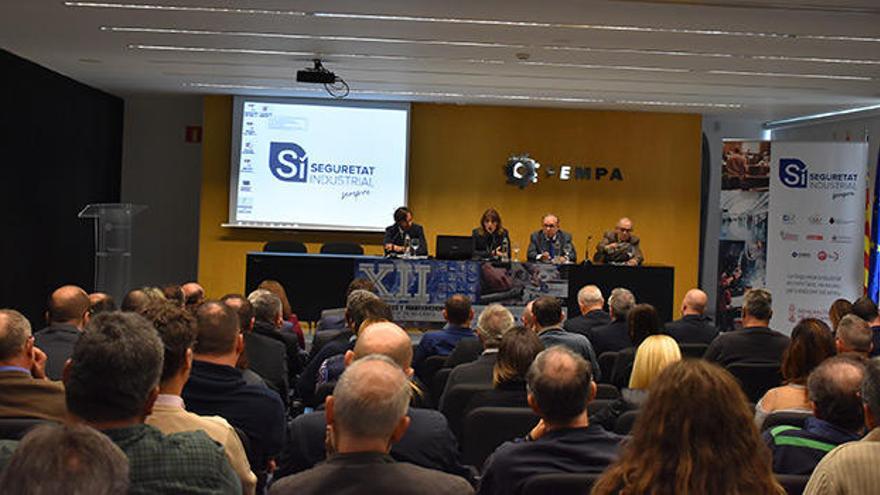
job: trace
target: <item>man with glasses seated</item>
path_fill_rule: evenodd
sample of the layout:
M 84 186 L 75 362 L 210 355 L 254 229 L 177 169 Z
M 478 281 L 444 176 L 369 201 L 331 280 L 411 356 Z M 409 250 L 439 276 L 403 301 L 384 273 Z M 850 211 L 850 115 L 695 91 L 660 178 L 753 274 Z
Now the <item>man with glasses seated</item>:
M 595 263 L 621 264 L 631 266 L 637 266 L 643 264 L 644 258 L 639 245 L 640 240 L 637 236 L 633 235 L 633 222 L 628 218 L 624 217 L 619 220 L 614 230 L 605 232 L 602 239 L 599 243 L 593 259 Z
M 577 258 L 575 248 L 572 242 L 572 236 L 559 228 L 559 218 L 553 214 L 546 214 L 542 220 L 542 229 L 531 234 L 527 255 L 528 262 L 541 262 L 558 264 L 569 263 L 575 263 Z

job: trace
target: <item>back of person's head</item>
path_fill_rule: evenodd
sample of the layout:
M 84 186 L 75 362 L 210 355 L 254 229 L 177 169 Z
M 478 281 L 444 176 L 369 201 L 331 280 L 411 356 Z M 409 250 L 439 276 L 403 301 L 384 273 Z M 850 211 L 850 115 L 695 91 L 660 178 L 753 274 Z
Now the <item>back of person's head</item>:
M 532 312 L 536 322 L 541 328 L 556 326 L 562 321 L 562 305 L 558 298 L 550 296 L 542 296 L 535 300 L 532 306 Z
M 527 373 L 527 390 L 544 421 L 552 425 L 561 425 L 569 423 L 583 413 L 592 397 L 592 371 L 588 362 L 578 355 L 563 346 L 554 346 L 537 354 Z
M 226 294 L 220 300 L 238 314 L 240 329 L 244 331 L 249 329 L 252 321 L 255 317 L 254 307 L 246 297 L 240 294 Z
M 0 363 L 17 358 L 21 356 L 28 341 L 32 334 L 32 330 L 30 322 L 18 311 L 11 309 L 0 309 Z
M 735 378 L 718 365 L 699 359 L 686 359 L 670 365 L 658 376 L 649 389 L 649 394 L 634 425 L 631 438 L 624 446 L 619 459 L 607 469 L 594 486 L 592 494 L 628 493 L 725 494 L 785 494 L 773 477 L 769 450 L 764 444 L 754 423 L 753 411 Z
M 534 358 L 545 348 L 535 332 L 519 325 L 508 330 L 501 339 L 497 359 L 493 369 L 493 385 L 498 386 L 508 382 L 524 380 Z
M 352 328 L 356 333 L 362 326 L 364 321 L 371 320 L 384 320 L 391 321 L 393 317 L 390 307 L 385 302 L 378 298 L 371 298 L 365 300 L 350 313 L 346 313 Z
M 199 306 L 196 311 L 197 338 L 193 351 L 198 354 L 218 356 L 232 353 L 235 351 L 240 332 L 238 317 L 234 311 L 223 303 L 218 301 L 206 301 Z
M 636 304 L 627 314 L 627 325 L 629 335 L 634 347 L 638 347 L 644 339 L 650 336 L 661 332 L 661 325 L 659 317 L 655 308 L 649 304 Z
M 466 295 L 456 294 L 447 299 L 445 303 L 444 312 L 445 319 L 451 324 L 456 325 L 464 325 L 472 318 L 471 301 Z
M 278 318 L 282 316 L 282 304 L 280 299 L 277 295 L 270 291 L 265 289 L 258 289 L 248 294 L 248 301 L 252 304 L 256 321 L 259 322 L 274 324 Z
M 634 359 L 633 368 L 630 376 L 629 389 L 647 389 L 658 375 L 668 366 L 682 359 L 678 343 L 672 338 L 666 335 L 650 335 L 638 346 Z
M 123 495 L 129 491 L 129 462 L 126 454 L 105 435 L 83 423 L 66 425 L 46 424 L 32 429 L 21 441 L 9 460 L 0 480 L 3 493 L 19 495 Z
M 71 285 L 66 285 L 55 290 L 50 296 L 48 300 L 48 318 L 50 323 L 65 323 L 80 324 L 89 310 L 90 304 L 88 295 L 84 290 L 77 286 Z
M 400 207 L 395 210 L 393 215 L 394 221 L 397 223 L 406 220 L 407 216 L 413 212 L 409 208 L 405 207 Z
M 865 375 L 865 367 L 863 363 L 857 360 L 841 356 L 829 358 L 816 367 L 809 376 L 807 383 L 808 395 L 814 406 L 814 413 L 816 417 L 848 431 L 859 431 L 864 423 L 864 418 L 860 393 L 861 385 Z
M 291 316 L 292 310 L 287 293 L 283 285 L 279 281 L 268 279 L 270 280 L 265 280 L 260 283 L 257 288 L 267 290 L 276 295 L 280 300 L 282 308 L 281 313 L 283 318 L 287 319 Z
M 747 290 L 744 296 L 743 306 L 742 310 L 743 318 L 747 316 L 763 322 L 769 322 L 772 316 L 772 296 L 768 290 L 759 288 Z
M 832 324 L 831 326 L 834 331 L 836 331 L 841 320 L 845 316 L 852 313 L 853 305 L 849 300 L 840 298 L 833 302 L 829 309 L 829 318 Z
M 364 290 L 369 292 L 376 293 L 377 289 L 374 283 L 370 280 L 366 278 L 354 278 L 349 284 L 346 291 L 346 299 L 354 290 Z
M 406 414 L 411 396 L 409 380 L 398 365 L 386 356 L 375 354 L 359 359 L 346 368 L 335 387 L 332 396 L 328 399 L 327 410 L 332 412 L 334 429 L 337 433 L 360 439 L 386 439 L 390 438 Z
M 69 362 L 64 372 L 67 408 L 74 415 L 88 422 L 101 422 L 133 419 L 145 414 L 148 401 L 157 388 L 162 370 L 164 351 L 162 341 L 148 320 L 135 313 L 112 312 L 101 314 L 92 319 L 75 345 Z
M 185 296 L 181 286 L 174 284 L 176 285 L 167 285 L 162 287 L 161 290 L 166 300 L 174 304 L 182 306 L 185 304 Z
M 146 292 L 141 289 L 131 289 L 124 297 L 120 307 L 121 311 L 139 313 L 141 309 L 151 303 L 152 299 Z
M 497 348 L 505 332 L 514 326 L 514 318 L 511 312 L 501 305 L 496 303 L 488 306 L 481 312 L 476 325 L 476 332 L 480 337 L 485 348 Z
M 808 375 L 823 361 L 836 353 L 835 343 L 830 329 L 823 321 L 813 318 L 807 318 L 800 321 L 793 329 L 789 345 L 783 354 L 781 369 L 782 376 L 788 383 L 805 384 Z
M 704 313 L 708 300 L 707 294 L 703 291 L 699 289 L 690 289 L 686 294 L 683 300 L 683 306 L 689 310 L 693 311 L 700 314 Z
M 577 298 L 578 303 L 581 308 L 589 308 L 604 305 L 604 299 L 601 291 L 596 285 L 588 285 L 583 287 L 578 291 Z
M 836 331 L 837 337 L 841 343 L 844 350 L 849 352 L 868 353 L 872 350 L 873 340 L 873 334 L 867 322 L 853 314 L 846 314 L 840 320 L 837 325 Z
M 108 294 L 99 292 L 97 293 L 93 293 L 89 295 L 89 299 L 90 303 L 89 312 L 91 316 L 104 312 L 116 311 L 118 309 L 114 298 Z
M 149 320 L 158 333 L 164 345 L 163 367 L 160 381 L 164 382 L 176 376 L 186 363 L 188 353 L 193 347 L 197 334 L 195 318 L 180 305 L 167 303 L 151 305 L 144 309 L 143 316 Z
M 375 293 L 361 289 L 356 289 L 349 293 L 346 300 L 345 317 L 350 329 L 356 330 L 364 319 L 364 306 L 371 301 L 379 300 L 379 298 Z
M 853 303 L 851 313 L 856 315 L 870 324 L 878 317 L 878 306 L 870 297 L 862 296 Z
M 358 335 L 351 360 L 356 360 L 372 354 L 380 354 L 388 357 L 394 361 L 401 369 L 406 370 L 410 369 L 413 357 L 413 351 L 412 342 L 408 334 L 399 326 L 390 322 L 378 322 L 364 326 Z
M 864 378 L 861 387 L 861 395 L 866 416 L 866 428 L 872 429 L 880 425 L 880 360 L 876 359 L 870 359 L 865 362 Z
M 181 286 L 185 296 L 185 304 L 188 309 L 193 309 L 204 301 L 205 297 L 205 292 L 203 287 L 196 282 L 188 282 Z
M 615 288 L 612 291 L 608 301 L 609 308 L 615 320 L 620 320 L 625 321 L 630 310 L 636 303 L 635 297 L 629 289 L 621 288 Z

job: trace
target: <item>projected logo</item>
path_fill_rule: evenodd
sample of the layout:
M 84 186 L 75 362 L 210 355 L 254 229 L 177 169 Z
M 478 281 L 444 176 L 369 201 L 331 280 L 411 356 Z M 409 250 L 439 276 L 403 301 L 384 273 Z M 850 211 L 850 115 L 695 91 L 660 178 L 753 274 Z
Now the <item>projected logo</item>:
M 786 186 L 792 188 L 807 188 L 807 166 L 799 159 L 781 158 L 779 167 L 780 181 Z
M 272 173 L 277 179 L 287 182 L 295 182 L 306 183 L 308 175 L 308 159 L 305 149 L 294 143 L 286 143 L 272 142 L 270 145 L 269 168 Z

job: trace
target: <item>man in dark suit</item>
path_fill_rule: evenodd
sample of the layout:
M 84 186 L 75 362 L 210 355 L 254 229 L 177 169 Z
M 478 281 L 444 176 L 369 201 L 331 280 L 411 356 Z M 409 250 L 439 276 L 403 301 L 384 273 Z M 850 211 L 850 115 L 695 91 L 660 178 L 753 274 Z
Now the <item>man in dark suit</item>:
M 18 311 L 7 309 L 0 309 L 0 418 L 34 418 L 62 422 L 66 419 L 65 391 L 61 383 L 48 380 L 45 374 L 46 355 L 34 345 L 31 333 L 31 326 L 27 319 Z
M 444 416 L 435 410 L 418 408 L 410 406 L 407 414 L 411 420 L 410 426 L 399 442 L 392 446 L 390 454 L 396 460 L 467 477 L 472 474 L 460 464 L 457 443 Z M 276 478 L 282 477 L 309 469 L 326 458 L 325 444 L 326 421 L 324 411 L 301 415 L 291 422 L 288 432 L 288 441 L 280 460 Z M 353 351 L 347 351 L 345 360 L 348 366 L 359 359 L 372 354 L 382 354 L 393 360 L 411 378 L 413 374 L 411 338 L 398 326 L 389 322 L 373 324 L 364 328 Z
M 627 316 L 629 312 L 636 303 L 634 295 L 628 289 L 620 288 L 613 289 L 609 298 L 609 306 L 611 322 L 607 325 L 595 327 L 586 334 L 598 356 L 607 351 L 616 352 L 633 346 L 629 334 L 627 323 Z
M 644 258 L 640 248 L 640 239 L 636 236 L 632 234 L 633 228 L 632 220 L 624 217 L 619 220 L 614 230 L 605 232 L 602 239 L 597 246 L 593 261 L 597 263 L 605 263 L 622 264 L 630 266 L 637 266 L 643 264 Z
M 581 314 L 575 317 L 568 318 L 562 326 L 567 331 L 581 334 L 589 338 L 590 331 L 595 327 L 609 324 L 611 321 L 609 314 L 603 310 L 604 304 L 604 299 L 600 289 L 594 285 L 587 285 L 580 289 L 577 296 L 578 303 Z
M 564 331 L 561 326 L 562 318 L 562 304 L 556 297 L 548 296 L 542 296 L 533 302 L 531 309 L 535 322 L 534 330 L 546 349 L 556 345 L 564 345 L 591 363 L 593 374 L 597 380 L 602 376 L 595 351 L 590 341 L 582 335 Z
M 406 207 L 401 207 L 394 211 L 394 224 L 386 228 L 383 244 L 386 255 L 389 254 L 405 254 L 407 240 L 418 240 L 418 248 L 413 250 L 413 254 L 420 256 L 427 256 L 428 252 L 423 226 L 413 223 L 413 215 L 410 209 Z
M 411 392 L 410 380 L 397 364 L 386 355 L 374 354 L 362 358 L 351 364 L 342 375 L 331 396 L 326 401 L 328 459 L 315 467 L 280 480 L 273 485 L 270 494 L 275 495 L 310 495 L 379 493 L 445 495 L 474 493 L 471 487 L 464 478 L 404 462 L 398 462 L 390 453 L 392 445 L 400 442 L 413 421 L 407 414 Z
M 248 301 L 253 305 L 255 318 L 253 330 L 253 334 L 271 339 L 284 345 L 286 354 L 288 377 L 288 383 L 294 382 L 304 366 L 299 354 L 299 345 L 297 337 L 292 332 L 282 332 L 283 321 L 282 304 L 280 298 L 269 290 L 259 289 L 249 294 Z
M 770 292 L 764 289 L 751 289 L 745 293 L 742 311 L 742 329 L 728 332 L 720 335 L 711 343 L 704 356 L 707 360 L 726 366 L 731 364 L 748 362 L 757 363 L 778 363 L 782 361 L 782 356 L 791 341 L 786 335 L 769 329 L 769 322 L 772 316 L 772 298 Z
M 681 310 L 682 318 L 665 324 L 665 332 L 672 337 L 680 344 L 696 343 L 703 344 L 710 344 L 718 334 L 717 328 L 711 323 L 711 319 L 704 314 L 708 299 L 706 293 L 699 289 L 691 289 L 686 294 L 683 300 Z
M 336 329 L 341 330 L 346 328 L 345 315 L 345 307 L 339 308 L 322 309 L 320 319 L 317 324 L 316 331 Z M 355 278 L 349 284 L 345 296 L 347 301 L 348 296 L 355 290 L 365 290 L 376 294 L 377 290 L 374 283 L 366 278 Z
M 570 262 L 575 263 L 577 259 L 576 250 L 572 241 L 572 236 L 559 228 L 559 218 L 553 214 L 547 214 L 542 219 L 542 229 L 531 234 L 527 254 L 527 260 L 531 262 L 562 263 Z
M 73 348 L 90 317 L 89 310 L 90 305 L 88 294 L 78 286 L 66 285 L 55 290 L 50 296 L 46 316 L 49 325 L 34 334 L 35 345 L 46 353 L 48 359 L 46 365 L 46 375 L 53 380 L 60 380 L 65 363 L 72 353 Z
M 244 338 L 245 351 L 240 357 L 236 367 L 242 370 L 243 376 L 248 383 L 265 384 L 269 386 L 278 393 L 281 398 L 288 398 L 289 387 L 286 349 L 284 344 L 276 340 L 253 332 L 255 321 L 253 305 L 241 295 L 235 294 L 227 294 L 220 300 L 238 315 L 241 332 Z
M 873 338 L 873 348 L 870 354 L 871 358 L 880 355 L 880 313 L 876 304 L 871 298 L 864 296 L 853 302 L 852 313 L 859 317 L 868 323 L 872 332 Z

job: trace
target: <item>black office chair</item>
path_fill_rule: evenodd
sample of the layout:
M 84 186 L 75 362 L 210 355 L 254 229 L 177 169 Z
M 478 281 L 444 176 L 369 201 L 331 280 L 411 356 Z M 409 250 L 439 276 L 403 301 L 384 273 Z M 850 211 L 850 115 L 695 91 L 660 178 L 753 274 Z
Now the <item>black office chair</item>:
M 431 384 L 430 391 L 434 401 L 434 403 L 439 405 L 441 397 L 452 370 L 451 368 L 441 368 L 435 375 Z
M 802 495 L 811 476 L 805 475 L 795 475 L 779 474 L 773 473 L 777 480 L 783 487 L 786 491 L 787 495 Z
M 465 410 L 473 396 L 480 392 L 493 389 L 491 385 L 483 384 L 461 384 L 453 387 L 449 390 L 444 400 L 443 406 L 440 412 L 444 414 L 451 430 L 461 443 Z
M 727 366 L 726 368 L 739 382 L 750 402 L 758 402 L 769 389 L 781 385 L 782 379 L 779 363 L 734 363 Z
M 631 410 L 625 412 L 618 417 L 615 423 L 614 432 L 621 435 L 629 435 L 636 420 L 639 414 L 639 410 Z
M 336 380 L 332 382 L 326 382 L 322 383 L 316 387 L 314 397 L 314 404 L 321 406 L 323 406 L 325 401 L 328 396 L 332 395 L 336 384 Z
M 2 418 L 0 421 L 0 440 L 20 440 L 28 431 L 37 426 L 44 424 L 51 424 L 55 422 L 42 419 L 32 418 Z
M 328 343 L 337 339 L 344 338 L 351 338 L 343 335 L 347 335 L 345 329 L 329 329 L 328 330 L 324 330 L 315 333 L 312 340 L 309 358 L 316 356 L 322 347 Z
M 608 399 L 612 400 L 620 398 L 620 393 L 617 387 L 613 385 L 605 383 L 598 383 L 597 386 L 597 390 L 596 399 Z
M 591 417 L 615 401 L 611 399 L 595 399 L 587 404 L 588 415 Z
M 424 384 L 429 385 L 433 384 L 434 377 L 439 370 L 444 367 L 447 356 L 434 355 L 427 358 L 416 371 L 419 378 Z
M 321 254 L 332 254 L 355 255 L 364 255 L 364 249 L 360 244 L 347 242 L 335 242 L 333 243 L 326 243 L 321 246 L 320 251 Z
M 530 477 L 524 483 L 521 493 L 524 495 L 545 495 L 549 494 L 558 495 L 584 495 L 589 493 L 593 485 L 601 475 L 601 473 L 587 473 L 583 474 L 567 473 L 559 473 L 557 474 L 543 474 Z
M 296 241 L 269 241 L 264 244 L 263 249 L 264 252 L 275 252 L 298 253 L 308 253 L 306 246 L 302 242 Z
M 469 412 L 464 421 L 462 445 L 462 462 L 467 465 L 471 465 L 480 469 L 485 461 L 503 442 L 525 436 L 538 422 L 540 418 L 529 408 L 485 407 L 479 407 Z
M 612 374 L 618 353 L 613 351 L 607 351 L 598 356 L 598 363 L 601 370 L 603 369 L 602 378 L 599 383 L 611 383 Z
M 812 413 L 804 411 L 803 412 L 791 411 L 779 411 L 768 414 L 761 426 L 761 431 L 768 430 L 777 426 L 784 425 L 793 426 L 801 428 L 803 427 L 807 418 L 812 417 Z
M 679 347 L 683 358 L 702 358 L 708 348 L 708 344 L 694 343 L 680 343 Z

